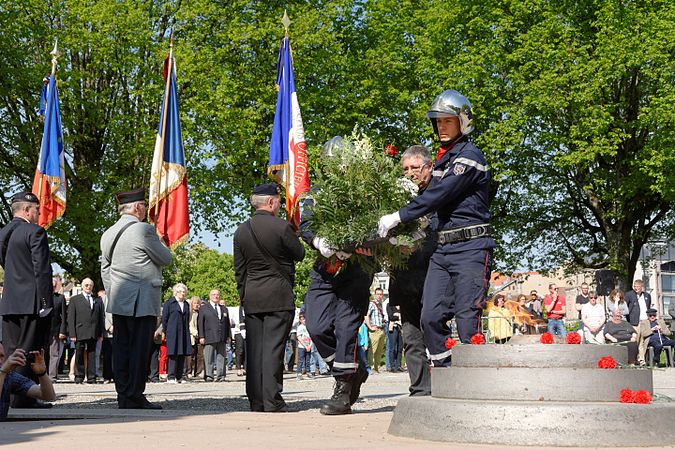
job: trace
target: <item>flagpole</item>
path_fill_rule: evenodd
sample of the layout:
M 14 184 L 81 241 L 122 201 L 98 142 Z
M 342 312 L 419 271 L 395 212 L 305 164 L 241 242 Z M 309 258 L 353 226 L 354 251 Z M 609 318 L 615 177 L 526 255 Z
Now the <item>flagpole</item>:
M 51 77 L 55 77 L 58 62 L 58 58 L 60 54 L 57 47 L 58 43 L 58 39 L 56 37 L 54 47 L 50 54 L 52 57 L 52 61 L 51 59 L 52 64 Z M 38 185 L 38 200 L 41 201 L 42 199 L 42 190 L 44 175 L 44 173 L 40 172 L 40 181 Z M 42 148 L 41 151 L 42 154 Z M 44 141 L 44 136 L 43 139 Z
M 167 73 L 167 77 L 165 81 L 165 87 L 164 104 L 162 122 L 162 132 L 160 146 L 162 153 L 165 147 L 166 128 L 166 121 L 168 113 L 168 102 L 172 71 L 173 69 L 173 29 L 170 38 L 170 46 L 169 63 Z M 158 220 L 158 214 L 160 198 L 163 161 L 163 157 L 162 160 L 158 166 L 157 181 L 157 188 L 154 219 L 155 219 L 155 226 Z

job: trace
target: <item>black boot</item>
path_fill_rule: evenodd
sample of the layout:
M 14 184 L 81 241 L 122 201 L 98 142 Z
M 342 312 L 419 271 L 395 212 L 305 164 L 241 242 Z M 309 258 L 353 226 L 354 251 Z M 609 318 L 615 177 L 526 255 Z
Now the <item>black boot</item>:
M 350 405 L 353 405 L 358 399 L 360 395 L 360 389 L 362 384 L 365 383 L 368 377 L 368 372 L 359 364 L 357 371 L 353 376 L 352 381 L 352 386 L 350 394 Z
M 336 381 L 333 396 L 320 408 L 320 413 L 326 415 L 336 415 L 351 414 L 350 400 L 350 396 L 352 389 L 352 382 L 344 378 L 336 378 Z

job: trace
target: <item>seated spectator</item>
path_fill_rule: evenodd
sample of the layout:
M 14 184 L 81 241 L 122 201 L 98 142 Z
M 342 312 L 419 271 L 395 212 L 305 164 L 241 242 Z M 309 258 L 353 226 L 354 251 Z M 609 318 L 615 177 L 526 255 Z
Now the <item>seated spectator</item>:
M 647 347 L 653 347 L 654 351 L 653 365 L 658 366 L 660 362 L 660 357 L 661 351 L 664 346 L 668 346 L 675 347 L 675 340 L 671 339 L 672 333 L 663 319 L 657 319 L 657 310 L 650 307 L 647 311 L 648 319 L 640 321 L 638 328 L 638 332 L 640 336 L 640 358 L 641 362 L 645 360 L 645 355 Z
M 624 316 L 619 309 L 616 309 L 613 314 L 610 321 L 605 324 L 604 329 L 604 335 L 607 342 L 614 343 L 625 344 L 628 349 L 628 364 L 635 364 L 637 360 L 638 347 L 637 342 L 637 333 L 634 327 L 627 322 Z
M 28 354 L 22 349 L 16 349 L 13 354 L 6 358 L 3 345 L 0 343 L 0 421 L 4 421 L 7 419 L 10 402 L 10 394 L 17 394 L 26 396 L 35 399 L 47 401 L 54 401 L 56 397 L 50 377 L 48 375 L 46 365 L 44 359 L 44 350 L 37 352 L 33 352 L 34 360 L 31 364 L 31 368 L 38 378 L 40 384 L 36 384 L 31 380 L 20 374 L 15 372 L 16 367 L 26 366 Z
M 589 292 L 588 302 L 582 305 L 581 310 L 581 317 L 584 327 L 584 337 L 586 342 L 596 344 L 604 344 L 605 342 L 604 332 L 603 332 L 605 321 L 605 313 L 604 306 L 597 302 L 597 294 L 594 292 Z
M 509 311 L 505 307 L 505 296 L 502 294 L 497 294 L 494 298 L 492 306 L 488 314 L 488 329 L 490 336 L 494 338 L 495 343 L 502 344 L 506 343 L 513 334 Z
M 617 289 L 613 289 L 610 294 L 607 305 L 610 317 L 612 317 L 613 313 L 616 309 L 619 309 L 623 315 L 626 321 L 629 313 L 629 309 L 627 304 L 624 299 L 624 293 Z

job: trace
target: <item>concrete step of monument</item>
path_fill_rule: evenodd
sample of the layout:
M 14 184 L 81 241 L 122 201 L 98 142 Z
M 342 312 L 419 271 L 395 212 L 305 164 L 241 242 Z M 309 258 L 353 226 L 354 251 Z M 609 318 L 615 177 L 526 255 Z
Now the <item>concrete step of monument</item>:
M 626 347 L 618 345 L 603 345 L 543 344 L 507 345 L 457 345 L 452 350 L 452 366 L 457 367 L 525 367 L 538 368 L 553 367 L 584 368 L 596 368 L 599 360 L 605 356 L 612 356 L 618 364 L 627 364 L 628 353 Z
M 675 429 L 673 422 L 675 415 L 675 403 L 631 404 L 614 403 L 516 402 L 454 400 L 430 397 L 405 397 L 398 402 L 388 432 L 394 435 L 411 438 L 445 442 L 525 446 L 586 447 L 671 446 L 675 444 Z M 496 387 L 504 379 L 492 379 Z
M 621 389 L 654 391 L 651 369 L 639 369 L 537 368 L 504 368 L 454 367 L 433 368 L 431 372 L 432 396 L 437 398 L 483 400 L 562 401 L 571 402 L 619 402 Z

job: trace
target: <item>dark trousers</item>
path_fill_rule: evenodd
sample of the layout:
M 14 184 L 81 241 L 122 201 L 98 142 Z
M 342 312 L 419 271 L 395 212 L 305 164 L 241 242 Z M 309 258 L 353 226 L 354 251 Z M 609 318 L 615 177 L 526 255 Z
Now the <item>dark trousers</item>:
M 28 351 L 34 351 L 45 350 L 45 361 L 46 367 L 49 367 L 49 337 L 51 326 L 51 317 L 41 318 L 37 315 L 6 315 L 2 317 L 2 341 L 6 356 L 7 358 L 18 348 Z M 23 408 L 30 407 L 35 404 L 35 400 L 22 395 L 15 395 L 13 400 L 11 406 L 15 408 Z M 17 367 L 15 371 L 39 384 L 38 379 L 33 372 L 29 364 L 21 367 Z
M 57 334 L 57 336 L 52 336 L 49 348 L 49 363 L 48 370 L 49 376 L 52 380 L 56 380 L 58 377 L 59 367 L 65 344 L 64 340 L 59 339 Z
M 450 254 L 444 253 L 441 246 L 431 257 L 423 292 L 423 303 L 421 321 L 424 338 L 434 366 L 449 366 L 451 361 L 451 350 L 445 349 L 445 340 L 452 335 L 447 322 L 454 317 L 456 322 L 460 341 L 465 344 L 470 342 L 471 337 L 479 331 L 481 308 L 489 285 L 492 262 L 492 250 L 473 250 Z
M 292 332 L 289 337 L 287 346 L 286 363 L 286 369 L 292 372 L 296 361 L 296 355 L 298 350 L 297 341 L 297 334 L 294 332 Z
M 281 395 L 283 388 L 283 363 L 285 342 L 292 326 L 294 311 L 283 311 L 251 314 L 247 312 L 245 319 L 247 332 L 246 343 L 246 390 L 252 411 L 264 412 L 272 412 L 283 408 L 286 404 Z
M 153 336 L 156 326 L 157 319 L 153 316 L 136 317 L 124 316 L 113 314 L 113 325 L 114 329 L 113 344 L 113 368 L 115 384 L 118 397 L 118 401 L 121 405 L 132 402 L 144 401 L 144 392 L 148 372 L 149 358 L 153 341 Z
M 650 340 L 648 346 L 654 347 L 654 355 L 653 364 L 657 367 L 660 363 L 660 357 L 663 346 L 668 346 L 675 347 L 675 340 L 667 338 L 662 338 L 660 342 L 657 340 Z M 667 362 L 672 365 L 672 361 Z
M 332 373 L 333 377 L 348 376 L 355 373 L 358 365 L 356 348 L 358 331 L 368 307 L 369 295 L 370 277 L 362 277 L 335 285 L 325 281 L 313 270 L 310 275 L 310 286 L 305 298 L 305 306 L 306 326 L 319 353 L 326 363 L 332 366 Z
M 113 338 L 104 338 L 102 344 L 101 351 L 103 359 L 103 371 L 102 373 L 104 380 L 111 380 L 114 378 L 113 367 L 113 357 L 112 344 Z
M 411 396 L 423 395 L 431 395 L 431 381 L 429 360 L 427 356 L 422 329 L 420 324 L 422 304 L 422 284 L 418 289 L 402 290 L 408 294 L 403 298 L 397 299 L 391 298 L 390 301 L 394 301 L 401 307 L 401 311 L 403 346 L 410 383 L 409 391 Z
M 185 355 L 168 355 L 168 379 L 172 379 L 181 380 L 183 377 L 185 359 Z
M 92 338 L 93 339 L 76 340 L 76 371 L 75 382 L 80 383 L 84 380 L 85 374 L 85 353 L 87 358 L 87 362 L 86 373 L 88 382 L 93 383 L 96 381 L 96 339 Z
M 245 359 L 245 345 L 246 347 L 245 340 L 241 334 L 236 334 L 234 340 L 235 338 L 235 363 L 236 369 L 244 369 Z
M 148 379 L 153 382 L 159 382 L 159 366 L 160 352 L 161 344 L 156 343 L 152 342 L 150 353 L 149 364 L 149 368 Z
M 400 370 L 401 368 L 403 341 L 401 333 L 401 329 L 399 327 L 395 327 L 388 333 L 389 339 L 389 356 L 390 368 L 393 370 Z

